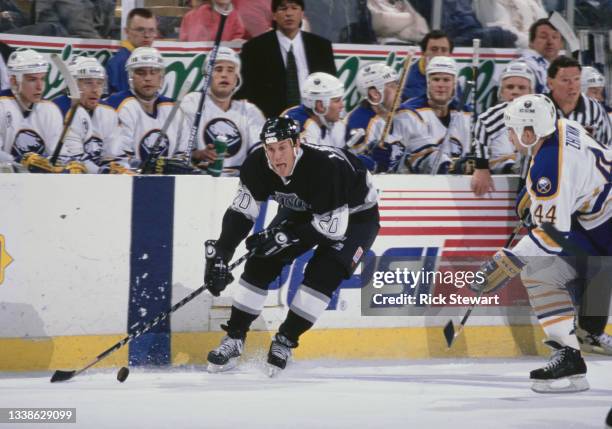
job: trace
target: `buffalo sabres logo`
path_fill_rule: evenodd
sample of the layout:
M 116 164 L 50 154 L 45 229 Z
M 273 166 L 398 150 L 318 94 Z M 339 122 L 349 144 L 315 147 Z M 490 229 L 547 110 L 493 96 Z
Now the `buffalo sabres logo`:
M 539 178 L 536 184 L 536 186 L 538 193 L 543 194 L 550 192 L 552 185 L 551 180 L 546 177 L 543 177 Z
M 227 138 L 227 153 L 226 158 L 231 157 L 238 153 L 242 146 L 242 136 L 239 129 L 234 122 L 226 118 L 215 118 L 206 124 L 203 134 L 205 145 L 214 144 L 214 141 L 218 136 L 223 135 Z
M 43 154 L 45 150 L 44 140 L 33 130 L 27 129 L 19 131 L 16 136 L 14 142 L 11 152 L 13 156 L 20 158 L 27 153 L 31 152 L 39 154 Z
M 95 136 L 93 136 L 85 142 L 84 146 L 84 150 L 88 158 L 97 163 L 101 159 L 102 153 L 102 149 L 103 143 L 101 139 Z
M 158 156 L 162 156 L 167 155 L 169 148 L 169 140 L 167 135 L 163 135 L 160 139 L 161 130 L 157 129 L 153 129 L 147 133 L 138 145 L 139 155 L 142 160 L 147 159 L 149 155 Z
M 528 109 L 531 108 L 532 104 L 532 102 L 531 101 L 527 101 L 524 103 L 524 107 Z

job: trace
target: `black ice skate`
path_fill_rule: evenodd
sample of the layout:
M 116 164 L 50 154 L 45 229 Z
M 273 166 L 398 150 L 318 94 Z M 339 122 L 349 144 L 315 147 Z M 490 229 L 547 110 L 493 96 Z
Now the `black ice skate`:
M 555 341 L 550 340 L 545 342 L 554 352 L 547 365 L 541 368 L 531 371 L 529 379 L 533 380 L 532 390 L 539 393 L 553 393 L 576 392 L 588 390 L 589 386 L 585 376 L 587 371 L 585 363 L 581 356 L 580 351 L 568 346 L 563 346 Z M 560 386 L 557 382 L 561 382 Z
M 287 361 L 291 358 L 292 354 L 291 349 L 297 347 L 298 343 L 290 340 L 282 334 L 277 333 L 272 341 L 269 351 L 267 360 L 268 376 L 273 377 L 286 367 Z
M 599 335 L 594 335 L 581 328 L 576 328 L 576 335 L 580 344 L 581 351 L 588 353 L 594 353 L 612 356 L 612 336 L 605 333 L 605 332 Z
M 240 357 L 244 347 L 244 338 L 232 338 L 227 335 L 223 337 L 220 345 L 215 349 L 209 352 L 207 358 L 208 362 L 207 371 L 213 373 L 227 371 L 233 368 L 237 365 L 239 357 Z

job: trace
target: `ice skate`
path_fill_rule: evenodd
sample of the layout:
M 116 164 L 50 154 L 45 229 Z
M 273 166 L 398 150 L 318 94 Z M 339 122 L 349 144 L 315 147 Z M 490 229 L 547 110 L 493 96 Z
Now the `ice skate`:
M 277 333 L 271 343 L 268 355 L 267 363 L 268 377 L 274 377 L 285 368 L 288 361 L 292 355 L 291 349 L 297 347 L 297 343 L 290 340 L 280 333 Z
M 244 346 L 244 339 L 235 339 L 226 335 L 223 338 L 220 345 L 215 349 L 209 352 L 207 358 L 208 362 L 207 371 L 213 373 L 228 371 L 236 366 L 243 350 Z
M 605 333 L 605 332 L 599 335 L 594 335 L 581 328 L 576 328 L 576 335 L 580 344 L 581 351 L 587 353 L 593 353 L 612 356 L 612 336 Z
M 587 369 L 579 350 L 574 349 L 568 346 L 564 346 L 554 341 L 549 340 L 544 343 L 552 348 L 554 352 L 547 365 L 541 368 L 531 371 L 530 378 L 533 382 L 532 386 L 532 390 L 539 393 L 559 393 L 584 391 L 589 389 L 589 384 L 585 377 Z

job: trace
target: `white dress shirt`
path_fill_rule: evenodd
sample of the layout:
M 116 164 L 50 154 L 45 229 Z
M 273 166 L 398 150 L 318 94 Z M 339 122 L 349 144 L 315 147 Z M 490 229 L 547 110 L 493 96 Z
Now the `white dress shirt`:
M 309 75 L 308 63 L 307 63 L 304 45 L 302 37 L 302 33 L 300 30 L 293 39 L 290 39 L 277 29 L 276 34 L 281 48 L 281 52 L 285 66 L 286 68 L 287 60 L 287 53 L 293 45 L 293 52 L 295 59 L 298 73 L 298 77 L 300 88 L 302 88 L 303 83 Z

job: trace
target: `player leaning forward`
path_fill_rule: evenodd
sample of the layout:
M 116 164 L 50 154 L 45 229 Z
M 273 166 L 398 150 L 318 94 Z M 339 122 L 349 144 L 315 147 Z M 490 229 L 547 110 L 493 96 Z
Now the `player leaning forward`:
M 248 259 L 234 296 L 230 320 L 222 327 L 227 333 L 219 347 L 208 354 L 209 371 L 221 371 L 233 367 L 241 354 L 249 327 L 262 311 L 267 294 L 268 285 L 280 274 L 282 268 L 307 251 L 317 246 L 306 268 L 304 278 L 291 304 L 285 320 L 272 341 L 267 360 L 271 375 L 284 368 L 301 335 L 309 330 L 327 307 L 333 293 L 342 281 L 350 276 L 375 239 L 379 229 L 379 215 L 377 201 L 377 192 L 372 183 L 370 174 L 355 156 L 342 149 L 299 142 L 299 124 L 288 117 L 268 118 L 261 132 L 262 146 L 248 156 L 241 169 L 238 194 L 224 215 L 221 234 L 218 240 L 206 241 L 206 260 L 205 283 L 211 294 L 218 295 L 233 279 L 226 266 L 237 246 L 248 234 L 259 214 L 261 204 L 271 198 L 279 203 L 281 210 L 268 229 L 246 239 L 247 250 L 255 250 L 254 256 Z
M 488 276 L 489 282 L 485 287 L 485 292 L 489 292 L 507 283 L 508 279 L 520 273 L 534 311 L 547 337 L 546 343 L 555 352 L 546 366 L 531 372 L 530 377 L 534 382 L 532 389 L 539 392 L 572 391 L 586 390 L 589 386 L 585 377 L 586 368 L 574 330 L 575 307 L 572 302 L 573 289 L 570 283 L 582 273 L 574 259 L 557 257 L 565 250 L 542 227 L 543 222 L 549 222 L 572 243 L 578 245 L 591 255 L 612 256 L 612 152 L 591 138 L 579 123 L 564 119 L 557 120 L 555 107 L 551 100 L 542 95 L 525 95 L 513 101 L 506 109 L 504 119 L 511 140 L 519 152 L 529 153 L 533 158 L 527 177 L 527 190 L 530 200 L 529 210 L 535 226 L 512 250 L 502 248 L 489 264 L 498 273 Z M 552 382 L 568 378 L 569 386 L 557 386 Z M 598 273 L 590 272 L 589 281 L 602 277 L 601 269 Z M 605 285 L 593 284 L 598 287 L 610 287 L 606 280 Z

